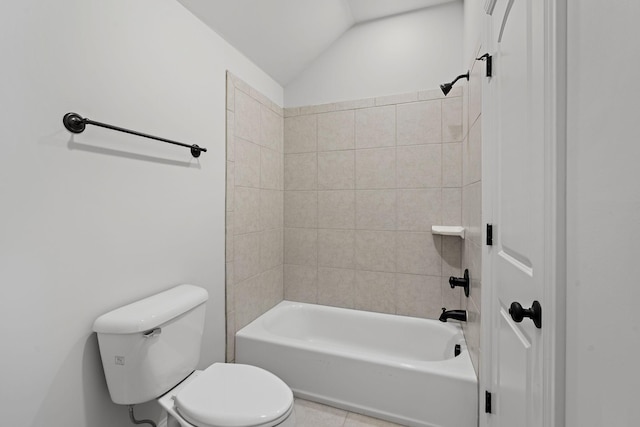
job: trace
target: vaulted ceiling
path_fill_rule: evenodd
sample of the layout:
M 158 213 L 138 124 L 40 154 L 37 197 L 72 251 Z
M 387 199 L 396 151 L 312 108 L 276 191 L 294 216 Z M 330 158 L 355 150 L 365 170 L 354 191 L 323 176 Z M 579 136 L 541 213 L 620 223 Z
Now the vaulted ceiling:
M 364 22 L 421 9 L 455 0 L 177 0 L 188 9 L 271 76 L 284 87 L 301 72 L 321 53 L 353 26 Z

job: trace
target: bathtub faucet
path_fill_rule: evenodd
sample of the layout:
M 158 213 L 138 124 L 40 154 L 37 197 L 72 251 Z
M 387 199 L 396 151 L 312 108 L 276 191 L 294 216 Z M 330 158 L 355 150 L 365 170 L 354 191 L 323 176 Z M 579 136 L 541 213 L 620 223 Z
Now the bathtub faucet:
M 452 319 L 460 321 L 467 321 L 467 314 L 466 310 L 447 310 L 447 309 L 443 307 L 442 309 L 442 313 L 438 319 L 442 322 L 447 322 L 448 319 Z

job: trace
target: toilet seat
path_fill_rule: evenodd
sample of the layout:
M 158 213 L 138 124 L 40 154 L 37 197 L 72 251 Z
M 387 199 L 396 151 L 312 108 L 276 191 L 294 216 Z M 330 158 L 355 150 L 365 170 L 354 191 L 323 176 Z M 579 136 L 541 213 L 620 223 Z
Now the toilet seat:
M 278 425 L 290 415 L 293 408 L 293 395 L 289 387 L 280 379 L 266 370 L 254 366 L 238 364 L 215 363 L 183 387 L 174 397 L 175 409 L 182 418 L 198 427 L 270 427 Z

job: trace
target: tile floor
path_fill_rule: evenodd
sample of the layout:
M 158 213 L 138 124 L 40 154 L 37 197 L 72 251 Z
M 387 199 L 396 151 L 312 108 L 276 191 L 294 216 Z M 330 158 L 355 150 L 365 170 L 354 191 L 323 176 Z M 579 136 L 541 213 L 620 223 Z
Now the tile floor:
M 369 417 L 324 405 L 296 398 L 295 401 L 296 423 L 296 427 L 397 427 L 401 425 L 386 421 Z

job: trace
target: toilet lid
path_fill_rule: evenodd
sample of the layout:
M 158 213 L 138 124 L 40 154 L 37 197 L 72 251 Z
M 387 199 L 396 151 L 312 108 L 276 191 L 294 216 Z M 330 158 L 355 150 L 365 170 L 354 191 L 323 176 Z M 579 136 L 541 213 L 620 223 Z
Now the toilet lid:
M 276 425 L 289 415 L 293 402 L 293 394 L 289 387 L 278 377 L 263 369 L 254 366 L 238 364 L 214 363 L 178 393 L 175 398 L 175 405 L 180 415 L 193 424 L 200 427 L 267 427 Z

